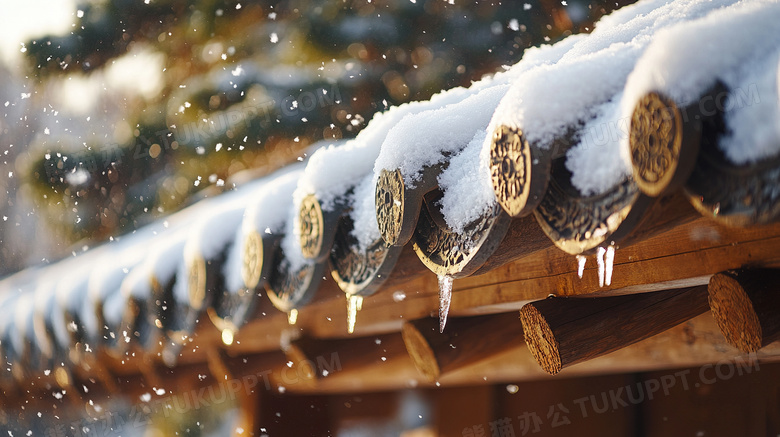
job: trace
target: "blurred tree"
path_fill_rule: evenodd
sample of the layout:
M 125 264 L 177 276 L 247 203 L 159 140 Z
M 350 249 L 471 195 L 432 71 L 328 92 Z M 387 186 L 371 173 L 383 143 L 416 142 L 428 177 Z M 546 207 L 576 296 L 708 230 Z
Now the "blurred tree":
M 141 81 L 136 93 L 115 94 L 98 89 L 104 98 L 86 109 L 79 128 L 60 128 L 55 136 L 49 129 L 51 124 L 67 125 L 67 115 L 49 105 L 47 92 L 34 93 L 33 135 L 24 176 L 46 219 L 66 242 L 101 238 L 134 229 L 159 215 L 180 207 L 195 192 L 208 187 L 210 193 L 228 187 L 250 168 L 253 175 L 274 169 L 302 155 L 314 141 L 354 136 L 376 112 L 407 101 L 424 99 L 441 90 L 464 85 L 518 61 L 526 47 L 553 42 L 569 34 L 589 30 L 594 20 L 622 4 L 600 0 L 575 0 L 557 3 L 552 0 L 503 1 L 405 0 L 311 0 L 250 1 L 238 0 L 91 0 L 79 6 L 72 32 L 49 36 L 26 43 L 27 68 L 38 89 L 47 90 L 47 84 L 68 79 L 92 81 L 118 73 L 162 78 L 156 89 L 153 80 Z M 128 58 L 141 59 L 131 68 L 120 63 Z

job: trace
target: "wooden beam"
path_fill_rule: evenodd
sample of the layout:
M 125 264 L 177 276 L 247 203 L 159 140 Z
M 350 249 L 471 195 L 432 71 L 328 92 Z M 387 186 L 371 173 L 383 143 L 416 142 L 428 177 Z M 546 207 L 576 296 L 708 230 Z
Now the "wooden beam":
M 531 352 L 541 367 L 550 374 L 556 374 L 564 368 L 617 350 L 664 331 L 707 311 L 706 287 L 700 286 L 691 288 L 633 295 L 596 298 L 551 298 L 527 304 L 521 309 L 520 314 L 526 341 Z
M 224 363 L 243 389 L 258 392 L 278 391 L 280 384 L 290 393 L 361 393 L 419 387 L 479 385 L 555 378 L 542 371 L 525 345 L 519 345 L 494 356 L 445 374 L 434 384 L 421 376 L 397 335 L 398 341 L 391 344 L 376 345 L 376 337 L 366 337 L 366 344 L 375 343 L 372 355 L 379 359 L 374 363 L 367 363 L 359 368 L 345 363 L 315 384 L 309 384 L 299 377 L 298 368 L 285 365 L 287 360 L 281 352 L 230 356 L 224 359 Z M 780 362 L 780 343 L 774 343 L 749 356 L 745 356 L 726 342 L 711 315 L 706 313 L 667 331 L 617 351 L 563 370 L 557 377 L 570 377 L 692 367 L 727 361 L 749 363 Z M 213 376 L 202 380 L 192 375 L 211 374 L 205 361 L 180 365 L 175 369 L 159 369 L 161 385 L 152 384 L 137 373 L 131 372 L 117 376 L 117 384 L 128 399 L 136 399 L 141 394 L 150 392 L 152 387 L 162 387 L 172 395 L 215 383 Z M 0 404 L 11 407 L 20 405 L 20 399 L 41 398 L 37 393 L 49 395 L 42 386 L 33 389 L 13 392 L 0 399 Z M 90 389 L 89 398 L 98 402 L 108 394 L 98 386 Z M 73 387 L 88 379 L 89 375 L 76 376 Z M 280 377 L 282 368 L 289 369 L 286 378 Z M 269 386 L 264 382 L 268 376 Z M 391 353 L 397 349 L 402 353 Z
M 451 318 L 444 333 L 439 333 L 439 320 L 435 318 L 425 318 L 403 323 L 402 335 L 406 348 L 416 367 L 429 381 L 436 381 L 444 374 L 469 365 L 523 344 L 522 326 L 517 311 L 495 315 Z
M 708 219 L 701 218 L 629 247 L 616 250 L 611 285 L 600 286 L 597 273 L 599 269 L 593 258 L 588 258 L 582 276 L 578 278 L 578 259 L 553 247 L 539 251 L 531 255 L 511 262 L 486 274 L 459 279 L 454 281 L 451 316 L 496 313 L 520 309 L 526 302 L 546 298 L 550 293 L 559 296 L 579 296 L 597 293 L 603 295 L 630 294 L 707 284 L 710 276 L 724 270 L 737 268 L 748 263 L 767 266 L 780 264 L 780 225 L 746 229 L 723 227 Z M 439 310 L 437 277 L 430 273 L 395 287 L 386 287 L 364 300 L 362 310 L 358 313 L 355 334 L 360 336 L 399 331 L 403 322 L 433 315 Z M 344 295 L 332 279 L 322 281 L 317 300 L 299 309 L 298 322 L 295 327 L 319 338 L 340 338 L 346 336 L 347 314 Z M 270 313 L 251 321 L 239 331 L 232 349 L 240 353 L 252 353 L 278 348 L 281 333 L 290 329 L 285 313 Z M 219 341 L 218 332 L 208 325 L 197 331 L 200 342 Z M 181 359 L 190 360 L 187 353 Z
M 712 274 L 746 265 L 780 267 L 780 224 L 745 229 L 723 227 L 709 219 L 701 218 L 616 252 L 612 285 L 599 287 L 596 264 L 589 259 L 582 278 L 578 278 L 576 258 L 552 247 L 514 261 L 483 275 L 455 280 L 451 311 L 452 317 L 519 310 L 527 301 L 542 299 L 551 293 L 561 296 L 632 294 L 691 285 L 706 284 Z M 297 325 L 290 327 L 286 314 L 274 311 L 253 319 L 236 334 L 235 341 L 227 350 L 231 355 L 246 356 L 278 349 L 281 337 L 289 330 L 301 330 L 320 339 L 333 339 L 346 337 L 347 315 L 344 294 L 330 278 L 323 280 L 312 303 L 300 308 Z M 436 313 L 438 306 L 436 277 L 432 274 L 422 276 L 397 287 L 386 287 L 364 300 L 354 335 L 365 336 L 400 331 L 404 321 L 428 317 Z M 353 372 L 354 381 L 347 378 L 320 381 L 317 389 L 325 391 L 383 389 L 408 386 L 409 381 L 424 384 L 407 353 L 405 357 L 390 358 L 380 366 Z M 705 357 L 721 359 L 730 348 L 713 322 L 714 334 L 704 337 L 695 349 L 684 349 L 689 359 L 683 360 L 667 354 L 668 344 L 657 343 L 654 350 L 643 351 L 639 356 L 647 360 L 660 353 L 665 358 L 651 361 L 659 367 L 677 365 L 694 365 Z M 206 363 L 206 350 L 221 344 L 220 332 L 209 323 L 199 323 L 193 338 L 178 354 L 177 367 Z M 468 381 L 479 384 L 483 376 L 513 374 L 501 361 L 488 360 L 491 364 L 486 368 L 480 363 L 443 375 L 439 381 Z M 637 368 L 645 368 L 632 357 L 623 354 L 624 349 L 607 356 L 607 360 L 595 359 L 562 371 L 565 375 L 587 368 L 592 372 L 618 371 L 612 357 L 622 357 Z M 119 363 L 125 356 L 106 366 L 115 376 L 127 376 L 139 373 L 136 365 Z M 539 378 L 542 373 L 524 345 L 528 362 L 527 378 Z M 779 352 L 771 345 L 759 351 L 766 357 Z M 699 357 L 703 345 L 720 348 Z M 507 359 L 521 360 L 520 356 L 501 354 Z M 382 372 L 382 380 L 378 379 L 372 372 Z M 399 373 L 397 377 L 389 374 L 387 368 Z M 520 360 L 511 365 L 520 366 Z
M 495 274 L 482 277 L 463 279 L 464 286 L 454 294 L 453 309 L 459 314 L 473 314 L 480 311 L 495 311 L 499 308 L 520 308 L 523 299 L 543 298 L 550 290 L 562 294 L 590 293 L 601 290 L 605 293 L 634 293 L 658 288 L 644 286 L 645 281 L 667 278 L 670 273 L 680 274 L 679 278 L 686 278 L 688 274 L 699 274 L 718 265 L 738 265 L 748 259 L 765 259 L 771 253 L 777 253 L 771 239 L 764 236 L 773 234 L 767 230 L 754 230 L 757 240 L 753 243 L 734 244 L 733 236 L 745 231 L 702 229 L 701 224 L 695 227 L 680 230 L 639 251 L 625 249 L 617 253 L 615 271 L 616 278 L 613 287 L 599 288 L 594 268 L 589 266 L 583 279 L 578 279 L 576 273 L 576 261 L 569 257 L 560 257 L 560 265 L 568 270 L 572 289 L 556 289 L 558 276 L 546 277 L 540 282 L 534 279 L 540 268 L 557 268 L 555 259 L 535 267 L 522 263 L 505 272 L 507 280 Z M 402 288 L 407 298 L 400 302 L 394 301 L 393 289 L 378 294 L 366 301 L 358 319 L 357 332 L 363 335 L 400 329 L 402 319 L 419 318 L 434 313 L 437 307 L 435 296 L 435 279 L 431 276 Z M 346 317 L 343 297 L 331 303 L 325 301 L 311 309 L 307 307 L 302 310 L 299 325 L 324 337 L 340 337 L 345 335 Z M 239 347 L 262 347 L 262 338 L 278 342 L 273 326 L 264 323 L 256 326 L 260 331 L 248 330 Z M 669 241 L 679 240 L 680 246 L 690 247 L 692 251 L 668 258 L 663 256 L 669 249 Z M 719 241 L 715 244 L 701 240 L 701 235 L 708 235 L 719 232 Z M 703 242 L 709 249 L 697 253 Z M 678 268 L 683 264 L 690 266 L 684 272 Z M 627 284 L 640 284 L 628 290 Z M 708 278 L 704 276 L 702 283 L 706 284 Z M 768 252 L 762 251 L 760 247 L 766 247 Z M 268 322 L 277 319 L 269 316 Z M 473 287 L 474 281 L 481 285 Z M 283 315 L 280 320 L 286 323 Z
M 565 369 L 555 377 L 545 373 L 539 366 L 526 345 L 522 344 L 488 358 L 443 374 L 435 383 L 423 377 L 416 368 L 412 359 L 407 353 L 387 355 L 387 361 L 381 361 L 358 368 L 342 366 L 345 372 L 334 372 L 327 377 L 319 380 L 316 385 L 294 384 L 286 386 L 289 392 L 314 393 L 374 392 L 417 387 L 449 387 L 535 380 L 544 380 L 552 378 L 598 375 L 693 367 L 719 362 L 739 360 L 746 362 L 753 360 L 760 362 L 780 362 L 780 343 L 774 343 L 747 358 L 725 341 L 711 315 L 706 313 L 659 334 L 612 353 Z
M 485 307 L 494 308 L 494 312 L 520 308 L 525 301 L 542 299 L 551 294 L 558 296 L 577 296 L 597 293 L 603 295 L 628 294 L 707 284 L 710 276 L 724 270 L 738 268 L 746 264 L 769 267 L 780 265 L 780 225 L 741 229 L 724 227 L 709 219 L 700 218 L 694 221 L 631 246 L 618 248 L 615 253 L 611 284 L 600 284 L 598 272 L 601 268 L 593 258 L 578 259 L 555 248 L 548 249 L 518 260 L 485 276 L 464 278 L 455 282 L 452 306 L 453 314 L 462 314 L 473 308 Z M 586 261 L 582 276 L 578 276 L 578 261 Z M 366 302 L 366 308 L 372 308 L 371 302 Z
M 780 270 L 772 269 L 740 269 L 718 273 L 711 278 L 708 286 L 710 309 L 724 336 L 730 344 L 744 352 L 755 352 L 780 338 Z

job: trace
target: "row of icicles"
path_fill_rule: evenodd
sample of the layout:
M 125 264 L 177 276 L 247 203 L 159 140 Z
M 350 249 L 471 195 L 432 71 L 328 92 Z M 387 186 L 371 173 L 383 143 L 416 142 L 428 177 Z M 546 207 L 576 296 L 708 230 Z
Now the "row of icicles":
M 598 247 L 596 255 L 597 266 L 599 281 L 599 287 L 611 286 L 614 260 L 616 249 L 614 243 L 606 247 Z M 444 331 L 446 324 L 452 298 L 452 292 L 454 277 L 447 275 L 438 275 L 439 319 L 440 333 Z M 354 333 L 357 319 L 357 314 L 362 308 L 363 296 L 349 295 L 347 298 L 347 329 L 349 334 Z M 582 279 L 587 260 L 587 257 L 583 255 L 575 255 L 578 265 L 577 273 L 579 278 Z M 294 325 L 297 323 L 298 313 L 298 309 L 292 309 L 288 314 L 288 321 L 289 325 Z

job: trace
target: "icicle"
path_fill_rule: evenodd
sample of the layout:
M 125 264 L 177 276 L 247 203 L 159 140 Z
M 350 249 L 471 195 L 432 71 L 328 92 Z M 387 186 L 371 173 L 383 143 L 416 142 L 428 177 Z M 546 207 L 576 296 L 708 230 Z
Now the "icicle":
M 354 333 L 356 322 L 357 312 L 362 309 L 363 296 L 347 296 L 347 313 L 348 333 L 350 334 Z
M 599 279 L 599 286 L 603 288 L 605 281 L 605 262 L 604 258 L 606 251 L 603 247 L 598 247 L 597 254 L 598 271 Z
M 613 268 L 615 253 L 615 245 L 611 245 L 607 248 L 606 253 L 605 271 L 606 275 L 605 284 L 607 285 L 611 285 L 612 276 Z
M 443 275 L 438 275 L 439 293 L 439 310 L 440 332 L 443 333 L 446 324 L 451 302 L 453 279 L 451 276 Z
M 288 314 L 288 324 L 292 326 L 296 324 L 297 322 L 298 314 L 298 310 L 296 309 L 292 309 Z
M 232 329 L 230 328 L 224 328 L 222 332 L 222 342 L 227 346 L 233 345 L 232 344 L 234 340 L 234 333 Z
M 576 255 L 576 258 L 578 262 L 578 276 L 581 280 L 582 278 L 587 259 L 585 256 L 581 255 Z

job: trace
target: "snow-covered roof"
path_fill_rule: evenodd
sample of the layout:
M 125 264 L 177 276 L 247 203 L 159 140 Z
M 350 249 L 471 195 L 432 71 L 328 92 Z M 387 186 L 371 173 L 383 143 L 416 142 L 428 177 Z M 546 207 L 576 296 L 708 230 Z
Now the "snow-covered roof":
M 154 283 L 175 299 L 167 304 L 190 309 L 193 297 L 203 293 L 217 306 L 220 294 L 248 292 L 247 305 L 267 291 L 281 311 L 294 313 L 315 291 L 326 261 L 349 283 L 349 295 L 361 294 L 354 288 L 377 275 L 390 275 L 397 257 L 389 257 L 381 240 L 379 210 L 385 201 L 402 208 L 422 205 L 426 229 L 415 220 L 393 226 L 415 226 L 414 250 L 443 281 L 464 275 L 464 257 L 469 257 L 468 274 L 497 266 L 495 251 L 503 263 L 524 255 L 520 225 L 535 243 L 529 250 L 555 245 L 571 254 L 596 253 L 609 263 L 610 246 L 634 243 L 643 217 L 660 204 L 656 193 L 635 182 L 637 175 L 660 179 L 667 167 L 655 161 L 686 161 L 671 167 L 680 183 L 662 194 L 687 197 L 702 214 L 740 225 L 772 222 L 780 218 L 780 115 L 779 102 L 780 6 L 774 1 L 694 0 L 643 0 L 602 19 L 591 34 L 571 36 L 556 44 L 528 50 L 520 62 L 469 87 L 445 91 L 426 101 L 408 103 L 376 115 L 354 139 L 323 145 L 305 162 L 193 205 L 136 233 L 69 259 L 0 281 L 0 309 L 16 312 L 14 320 L 0 320 L 0 339 L 5 353 L 36 337 L 23 317 L 46 317 L 53 330 L 52 343 L 68 349 L 75 331 L 103 332 L 102 322 L 116 337 L 130 298 L 143 302 L 156 299 Z M 323 227 L 324 218 L 300 221 L 302 199 L 313 195 L 318 206 L 312 214 L 336 213 L 338 220 L 350 220 L 352 247 L 339 247 L 344 259 L 314 260 L 304 257 L 300 240 L 306 233 L 335 236 L 338 226 Z M 408 198 L 377 197 L 381 174 L 399 170 Z M 247 285 L 247 263 L 257 263 L 267 275 Z M 414 194 L 422 177 L 435 177 L 432 191 Z M 154 315 L 141 321 L 151 330 L 164 328 Z M 194 259 L 207 264 L 203 271 L 193 271 Z M 207 323 L 206 308 L 197 309 L 201 324 Z M 505 206 L 513 202 L 523 204 L 516 212 Z M 433 176 L 423 170 L 442 163 Z M 718 168 L 706 167 L 712 159 L 720 159 Z M 699 118 L 685 116 L 692 107 Z M 714 182 L 701 189 L 701 180 Z

